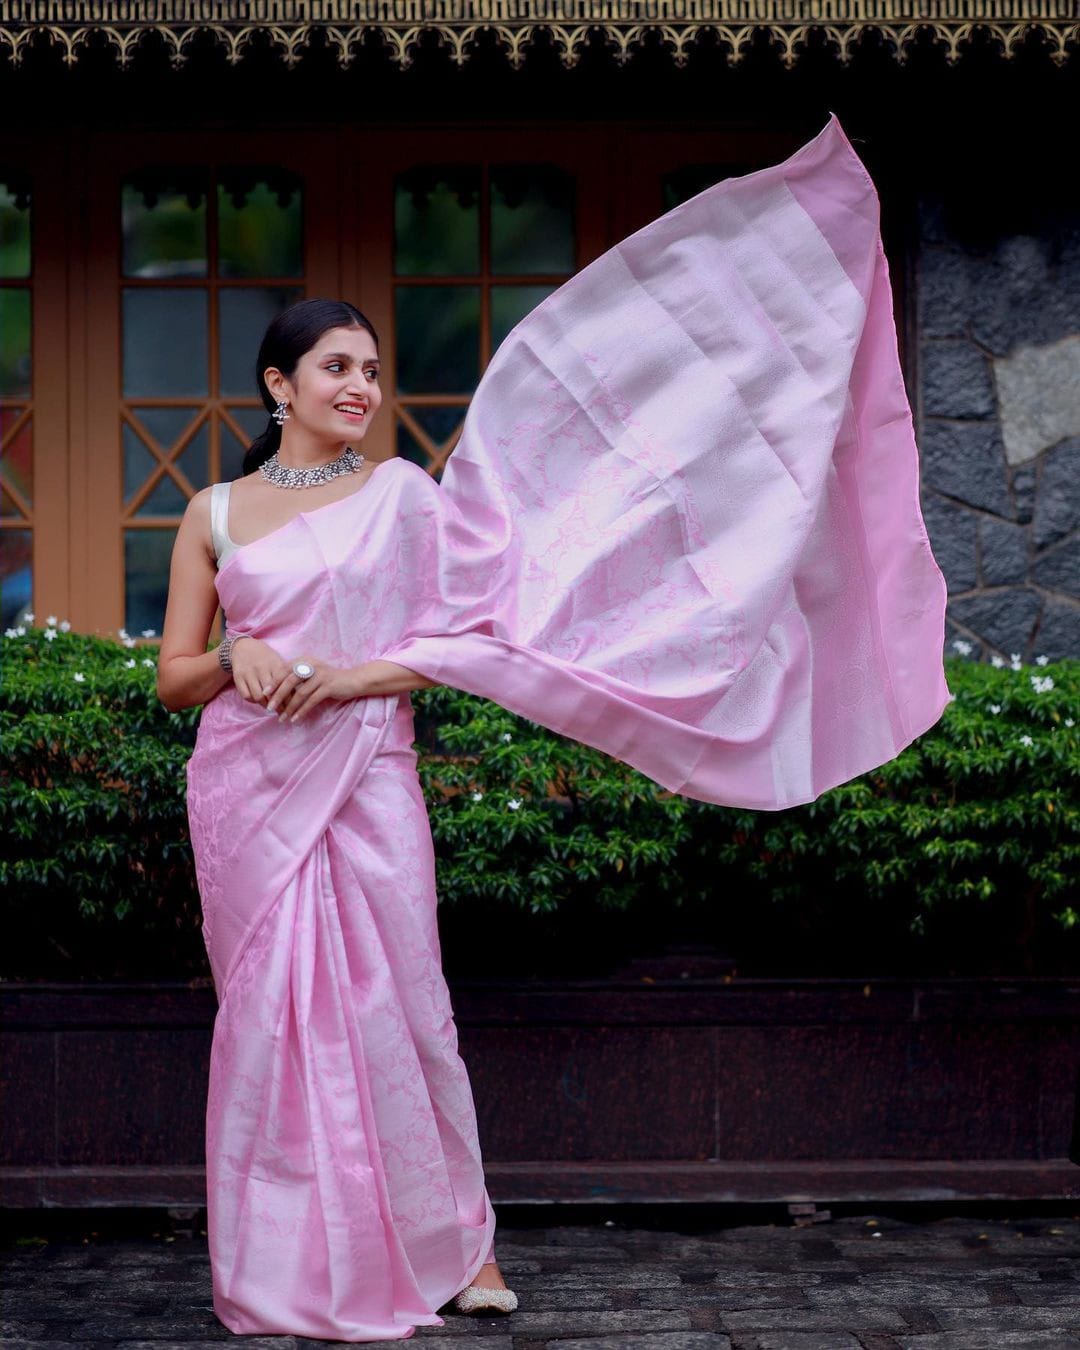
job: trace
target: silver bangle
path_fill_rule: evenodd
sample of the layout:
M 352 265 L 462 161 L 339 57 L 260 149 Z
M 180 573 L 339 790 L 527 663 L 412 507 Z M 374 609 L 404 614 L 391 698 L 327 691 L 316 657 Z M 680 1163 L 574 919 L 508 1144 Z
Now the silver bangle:
M 232 673 L 231 651 L 236 639 L 247 635 L 241 634 L 232 634 L 228 633 L 216 649 L 220 666 L 227 673 Z

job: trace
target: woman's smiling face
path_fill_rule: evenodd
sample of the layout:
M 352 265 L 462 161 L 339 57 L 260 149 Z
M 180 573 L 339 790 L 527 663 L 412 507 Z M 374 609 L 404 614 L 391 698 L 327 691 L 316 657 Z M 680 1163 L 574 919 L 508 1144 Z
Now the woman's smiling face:
M 273 383 L 268 370 L 266 383 L 276 397 L 286 399 L 289 404 L 288 412 L 296 427 L 321 440 L 350 444 L 360 441 L 381 404 L 382 394 L 378 383 L 379 361 L 375 341 L 366 329 L 357 327 L 339 327 L 327 331 L 312 349 L 301 358 L 290 382 L 275 370 Z

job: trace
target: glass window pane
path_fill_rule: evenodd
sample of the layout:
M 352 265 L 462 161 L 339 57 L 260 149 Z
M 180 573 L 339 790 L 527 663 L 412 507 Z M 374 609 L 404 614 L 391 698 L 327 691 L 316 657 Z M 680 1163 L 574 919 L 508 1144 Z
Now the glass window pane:
M 144 443 L 135 428 L 125 422 L 123 429 L 125 505 L 129 505 L 133 497 L 159 465 L 160 461 Z M 167 452 L 193 420 L 190 409 L 141 409 L 139 414 L 163 452 Z M 176 461 L 196 491 L 208 483 L 209 426 L 204 422 L 181 452 Z M 170 474 L 165 472 L 136 511 L 135 515 L 183 514 L 188 498 Z
M 553 165 L 532 164 L 495 166 L 491 172 L 491 270 L 492 274 L 571 273 L 575 266 L 575 184 L 571 174 Z
M 303 298 L 303 290 L 297 287 L 226 287 L 219 292 L 220 392 L 222 397 L 255 396 L 258 392 L 254 369 L 258 352 L 266 327 L 276 314 L 293 302 Z
M 182 515 L 189 499 L 171 476 L 165 471 L 147 497 L 135 512 L 136 517 L 145 516 Z
M 410 406 L 407 413 L 418 424 L 430 443 L 430 451 L 422 438 L 418 438 L 404 420 L 399 418 L 397 428 L 397 453 L 427 469 L 446 443 L 462 425 L 467 411 L 466 407 L 458 406 L 446 407 Z M 441 468 L 434 476 L 438 479 L 441 475 Z
M 204 175 L 183 175 L 172 169 L 149 169 L 127 176 L 121 188 L 122 250 L 122 271 L 125 276 L 156 278 L 179 277 L 204 277 L 208 274 L 206 188 Z
M 125 626 L 129 632 L 137 633 L 151 627 L 158 633 L 162 632 L 168 583 L 169 567 L 175 533 L 174 528 L 145 528 L 125 530 Z
M 243 459 L 252 441 L 267 429 L 269 415 L 263 407 L 229 407 L 231 416 L 246 433 L 241 440 L 222 419 L 220 423 L 220 450 L 221 464 L 219 481 L 233 481 L 241 476 Z
M 223 277 L 299 277 L 303 275 L 302 256 L 302 184 L 299 176 L 287 170 L 253 167 L 224 169 L 218 188 L 218 274 Z
M 396 353 L 399 393 L 472 393 L 479 378 L 479 321 L 480 289 L 473 286 L 401 286 L 396 291 Z
M 134 495 L 158 465 L 159 461 L 147 447 L 131 426 L 124 422 L 122 429 L 122 438 L 124 461 L 124 505 L 129 505 Z
M 33 504 L 32 418 L 27 417 L 16 433 L 13 429 L 26 410 L 18 408 L 0 408 L 0 443 L 3 447 L 0 471 L 4 482 L 11 485 L 28 506 Z M 3 514 L 20 514 L 11 499 L 5 497 Z
M 29 277 L 31 269 L 31 223 L 29 182 L 7 173 L 0 181 L 0 276 L 7 278 Z
M 399 456 L 410 460 L 424 468 L 428 468 L 432 461 L 430 456 L 417 440 L 407 425 L 399 420 L 397 425 L 396 450 Z
M 480 269 L 479 199 L 481 171 L 475 166 L 419 166 L 397 176 L 395 183 L 395 272 L 400 275 L 475 275 Z
M 195 420 L 199 410 L 194 408 L 176 407 L 145 407 L 135 406 L 131 410 L 155 442 L 161 451 L 167 453 L 176 443 Z
M 204 422 L 176 458 L 177 465 L 196 491 L 208 485 L 209 481 L 209 424 Z
M 16 625 L 25 613 L 32 612 L 32 531 L 25 529 L 2 529 L 0 533 L 0 614 L 4 627 Z
M 242 473 L 242 463 L 250 441 L 240 441 L 223 421 L 220 425 L 220 473 L 217 481 L 230 482 L 240 477 Z
M 173 288 L 142 287 L 123 289 L 123 393 L 125 397 L 155 396 L 164 397 L 205 397 L 208 392 L 207 329 L 208 307 L 207 292 L 202 288 Z
M 31 390 L 31 298 L 29 288 L 0 288 L 0 394 L 12 397 L 29 397 Z
M 492 352 L 496 350 L 512 329 L 519 322 L 558 287 L 551 284 L 523 286 L 495 286 L 490 293 L 490 313 Z

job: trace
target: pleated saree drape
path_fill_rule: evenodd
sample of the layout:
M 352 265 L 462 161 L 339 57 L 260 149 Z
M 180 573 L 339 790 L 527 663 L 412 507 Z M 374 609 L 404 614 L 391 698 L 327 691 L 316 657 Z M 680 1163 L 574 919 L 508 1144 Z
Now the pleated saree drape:
M 698 799 L 773 811 L 798 804 L 887 761 L 936 722 L 951 698 L 942 669 L 945 588 L 919 513 L 917 451 L 900 371 L 875 190 L 836 120 L 785 163 L 711 188 L 618 244 L 539 305 L 507 338 L 486 370 L 441 484 L 404 459 L 383 462 L 360 489 L 235 550 L 218 570 L 218 590 L 231 630 L 257 635 L 287 659 L 305 653 L 344 667 L 381 657 L 483 697 L 634 765 L 664 787 Z M 416 772 L 408 694 L 324 705 L 303 723 L 285 725 L 228 687 L 205 707 L 188 773 L 188 805 L 209 954 L 218 995 L 207 1118 L 208 1203 L 215 1311 L 232 1331 L 361 1340 L 398 1339 L 443 1320 L 437 1311 L 492 1257 L 495 1221 L 483 1174 L 474 1107 L 440 963 L 432 843 Z

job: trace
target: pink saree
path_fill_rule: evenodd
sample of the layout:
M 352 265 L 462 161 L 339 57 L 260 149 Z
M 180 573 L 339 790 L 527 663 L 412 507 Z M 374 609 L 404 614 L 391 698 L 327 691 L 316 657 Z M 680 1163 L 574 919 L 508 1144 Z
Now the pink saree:
M 405 459 L 381 463 L 363 487 L 236 550 L 219 569 L 217 587 L 231 630 L 258 635 L 287 659 L 304 652 L 345 667 L 381 657 L 482 697 L 632 764 L 665 788 L 706 801 L 779 811 L 885 763 L 936 722 L 951 698 L 941 665 L 946 591 L 919 513 L 917 448 L 901 376 L 874 188 L 835 120 L 785 163 L 711 188 L 618 244 L 539 305 L 507 338 L 483 375 L 441 485 Z M 215 1312 L 231 1331 L 357 1341 L 408 1338 L 492 1258 L 495 1219 L 484 1181 L 472 1095 L 441 970 L 431 835 L 415 769 L 411 701 L 406 694 L 324 705 L 304 723 L 285 725 L 228 687 L 205 706 L 188 772 L 188 804 L 208 949 L 218 995 L 207 1112 L 208 1207 Z

